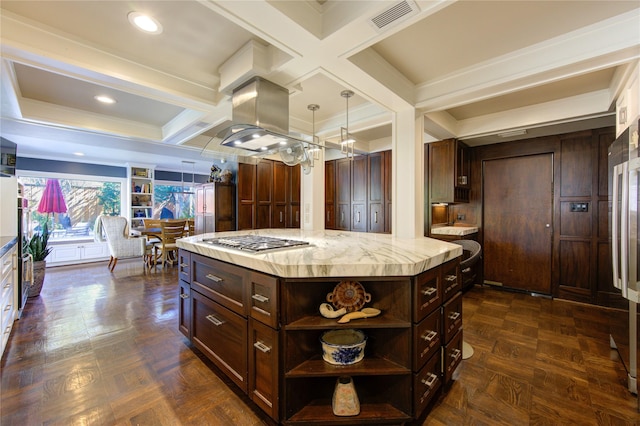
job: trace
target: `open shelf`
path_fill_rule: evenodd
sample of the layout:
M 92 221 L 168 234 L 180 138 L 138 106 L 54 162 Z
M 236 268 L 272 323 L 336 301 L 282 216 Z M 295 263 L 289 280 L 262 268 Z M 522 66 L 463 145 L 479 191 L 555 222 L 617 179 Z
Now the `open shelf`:
M 411 374 L 410 370 L 392 361 L 377 357 L 366 357 L 361 361 L 357 363 L 349 365 L 336 365 L 330 364 L 323 360 L 321 356 L 317 356 L 303 362 L 285 374 L 285 378 L 310 377 L 337 376 L 344 375 L 356 376 L 361 375 L 396 375 Z
M 381 424 L 397 424 L 410 421 L 412 420 L 411 416 L 386 403 L 367 403 L 361 404 L 360 414 L 356 416 L 343 417 L 335 416 L 332 411 L 331 400 L 315 400 L 305 406 L 284 422 L 286 425 L 326 425 L 347 424 L 351 425 L 358 424 L 366 425 Z
M 357 328 L 408 328 L 412 326 L 411 322 L 395 318 L 383 312 L 383 313 L 376 317 L 352 320 L 350 322 L 342 324 L 338 323 L 338 318 L 334 319 L 325 318 L 318 314 L 304 317 L 284 326 L 286 330 L 305 330 L 324 329 Z

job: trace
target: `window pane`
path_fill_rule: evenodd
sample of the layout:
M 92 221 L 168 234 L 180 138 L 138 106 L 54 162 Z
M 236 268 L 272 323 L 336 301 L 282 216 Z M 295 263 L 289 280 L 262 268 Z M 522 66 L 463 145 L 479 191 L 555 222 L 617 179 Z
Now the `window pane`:
M 194 188 L 190 186 L 181 186 L 156 184 L 154 195 L 154 209 L 153 218 L 190 218 L 194 217 L 195 206 L 194 195 Z
M 28 210 L 31 216 L 31 227 L 30 232 L 40 232 L 45 222 L 47 222 L 51 233 L 51 240 L 61 240 L 92 239 L 95 220 L 100 214 L 113 215 L 121 215 L 121 184 L 117 182 L 109 182 L 73 179 L 53 179 L 59 182 L 67 212 L 51 213 L 37 211 L 45 190 L 48 177 L 27 177 L 21 176 L 20 180 L 24 185 L 24 195 L 28 203 Z

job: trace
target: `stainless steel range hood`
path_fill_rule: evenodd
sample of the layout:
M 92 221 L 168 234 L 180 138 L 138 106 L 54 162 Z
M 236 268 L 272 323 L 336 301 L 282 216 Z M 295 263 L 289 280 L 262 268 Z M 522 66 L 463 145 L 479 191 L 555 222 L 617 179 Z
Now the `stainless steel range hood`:
M 288 90 L 260 77 L 254 77 L 234 90 L 232 96 L 232 117 L 233 125 L 219 133 L 217 137 L 222 139 L 220 144 L 225 146 L 244 149 L 258 153 L 274 153 L 292 146 L 300 144 L 309 144 L 309 142 L 289 135 L 289 95 Z

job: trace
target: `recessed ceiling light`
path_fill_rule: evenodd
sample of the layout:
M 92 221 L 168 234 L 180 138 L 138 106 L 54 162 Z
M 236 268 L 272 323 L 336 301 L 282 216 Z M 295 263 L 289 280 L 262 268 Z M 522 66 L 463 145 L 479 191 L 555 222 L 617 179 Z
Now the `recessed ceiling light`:
M 116 103 L 116 100 L 108 96 L 104 95 L 98 95 L 94 96 L 94 99 L 102 103 L 108 104 L 112 104 Z
M 83 156 L 86 155 L 82 152 L 74 152 L 73 155 L 78 156 Z
M 163 29 L 159 22 L 150 16 L 143 14 L 139 12 L 130 12 L 128 15 L 128 19 L 131 24 L 138 29 L 144 32 L 152 34 L 158 34 L 162 33 Z

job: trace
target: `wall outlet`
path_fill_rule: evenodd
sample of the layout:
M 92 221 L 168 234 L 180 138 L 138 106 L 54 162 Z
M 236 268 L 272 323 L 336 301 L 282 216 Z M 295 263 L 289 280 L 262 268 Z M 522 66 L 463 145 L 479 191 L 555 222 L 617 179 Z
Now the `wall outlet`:
M 465 214 L 457 214 L 457 220 L 465 220 L 465 216 L 466 218 Z

